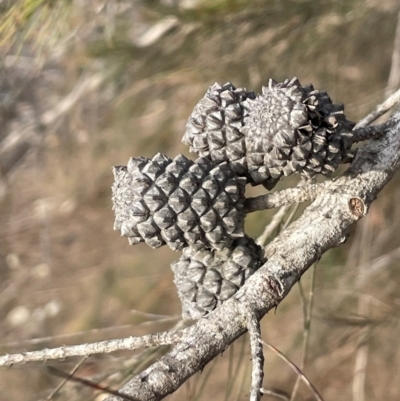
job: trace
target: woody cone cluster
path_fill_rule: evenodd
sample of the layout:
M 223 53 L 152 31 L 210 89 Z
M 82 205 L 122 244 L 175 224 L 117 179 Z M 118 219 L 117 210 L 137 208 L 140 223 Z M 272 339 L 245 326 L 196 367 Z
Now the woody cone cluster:
M 259 246 L 244 233 L 245 203 L 245 184 L 262 185 L 271 190 L 282 177 L 298 172 L 308 178 L 318 174 L 329 176 L 340 164 L 349 162 L 353 157 L 351 147 L 354 142 L 366 139 L 370 133 L 353 131 L 354 124 L 345 118 L 343 105 L 334 104 L 327 93 L 315 90 L 312 85 L 302 86 L 296 78 L 278 83 L 271 79 L 259 96 L 228 83 L 224 85 L 214 83 L 196 106 L 189 118 L 183 140 L 199 157 L 195 162 L 181 155 L 171 159 L 159 153 L 151 159 L 140 157 L 130 159 L 127 166 L 114 166 L 113 205 L 115 216 L 115 228 L 128 238 L 131 245 L 143 242 L 154 248 L 167 244 L 172 250 L 183 250 L 182 257 L 171 265 L 182 306 L 184 318 L 196 319 L 205 315 L 236 293 L 246 280 L 266 261 Z
M 334 104 L 327 93 L 316 91 L 312 85 L 302 86 L 297 78 L 279 83 L 271 79 L 266 87 L 262 87 L 262 93 L 256 96 L 244 89 L 237 89 L 231 84 L 211 86 L 204 97 L 195 108 L 188 121 L 183 139 L 184 143 L 189 145 L 192 151 L 218 162 L 226 161 L 232 164 L 235 171 L 247 177 L 248 181 L 254 185 L 262 184 L 269 189 L 273 188 L 282 176 L 287 176 L 297 172 L 308 178 L 318 173 L 328 176 L 335 171 L 340 163 L 348 163 L 353 156 L 351 149 L 353 142 L 352 128 L 354 124 L 345 118 L 343 104 Z

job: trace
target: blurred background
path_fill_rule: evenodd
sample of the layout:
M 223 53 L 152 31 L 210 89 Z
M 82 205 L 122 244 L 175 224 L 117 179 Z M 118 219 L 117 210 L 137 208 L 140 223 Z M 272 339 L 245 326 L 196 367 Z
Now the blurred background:
M 179 153 L 195 158 L 181 142 L 189 114 L 211 84 L 229 82 L 259 93 L 270 77 L 280 80 L 297 76 L 303 84 L 312 83 L 317 89 L 328 91 L 335 103 L 344 103 L 347 118 L 357 121 L 400 86 L 400 29 L 398 0 L 93 0 L 1 0 L 0 11 L 0 354 L 97 341 L 170 329 L 179 323 L 181 310 L 169 264 L 180 256 L 165 247 L 154 251 L 143 244 L 132 247 L 114 231 L 111 204 L 112 165 L 126 164 L 130 156 L 152 156 L 159 151 L 173 157 Z M 362 223 L 353 228 L 350 240 L 342 247 L 329 251 L 303 278 L 275 312 L 262 319 L 263 337 L 299 366 L 327 400 L 399 400 L 400 361 L 400 241 L 400 176 L 396 176 L 381 194 Z M 248 400 L 251 365 L 246 335 L 168 399 L 179 400 Z M 61 379 L 49 374 L 41 362 L 0 370 L 0 400 L 103 400 L 106 394 L 70 381 L 57 391 Z M 164 353 L 165 348 L 139 352 L 124 352 L 48 363 L 66 372 L 78 367 L 77 375 L 115 389 Z M 278 355 L 265 348 L 265 400 L 313 400 L 313 394 Z M 277 210 L 253 214 L 247 218 L 247 232 L 254 237 L 260 236 Z M 286 209 L 274 235 L 307 205 Z M 280 183 L 277 189 L 295 185 L 299 178 L 291 177 Z M 249 196 L 266 192 L 260 188 L 249 188 Z

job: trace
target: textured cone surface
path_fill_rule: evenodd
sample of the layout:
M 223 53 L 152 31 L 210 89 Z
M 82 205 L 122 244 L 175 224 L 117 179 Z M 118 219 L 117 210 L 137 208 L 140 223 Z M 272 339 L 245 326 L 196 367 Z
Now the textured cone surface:
M 118 166 L 114 168 L 115 181 L 112 188 L 112 196 L 115 219 L 114 229 L 120 230 L 123 235 L 128 237 L 130 245 L 145 241 L 150 247 L 157 248 L 165 244 L 176 250 L 189 246 L 196 250 L 204 248 L 220 249 L 231 246 L 233 239 L 244 236 L 244 194 L 246 178 L 237 177 L 226 162 L 217 165 L 206 158 L 200 158 L 194 162 L 180 155 L 173 160 L 158 153 L 153 159 L 143 158 L 131 158 L 127 166 Z
M 306 177 L 311 177 L 318 173 L 329 175 L 337 169 L 339 163 L 345 163 L 351 161 L 352 129 L 355 124 L 347 120 L 343 112 L 343 105 L 333 104 L 327 93 L 315 90 L 312 85 L 302 87 L 297 78 L 280 83 L 270 80 L 268 87 L 263 87 L 262 94 L 253 99 L 248 99 L 242 103 L 247 110 L 242 131 L 245 135 L 246 141 L 246 156 L 247 166 L 252 179 L 257 184 L 261 183 L 271 189 L 282 176 L 287 176 L 295 172 L 299 172 Z
M 264 262 L 261 255 L 262 249 L 256 244 L 252 238 L 246 236 L 235 240 L 231 247 L 218 251 L 206 250 L 196 251 L 191 248 L 185 248 L 183 254 L 180 259 L 172 263 L 171 267 L 175 275 L 175 282 L 182 305 L 182 314 L 185 319 L 196 319 L 200 318 L 213 310 L 236 293 L 244 283 Z
M 245 170 L 245 162 L 244 158 L 246 153 L 244 134 L 240 131 L 244 123 L 244 119 L 246 111 L 242 106 L 242 102 L 248 99 L 255 99 L 254 93 L 241 88 L 236 88 L 230 83 L 223 85 L 216 83 L 210 87 L 202 100 L 197 104 L 188 121 L 183 139 L 184 143 L 190 146 L 190 150 L 204 157 L 209 156 L 213 161 L 217 162 L 230 161 L 233 167 L 237 172 L 242 174 Z

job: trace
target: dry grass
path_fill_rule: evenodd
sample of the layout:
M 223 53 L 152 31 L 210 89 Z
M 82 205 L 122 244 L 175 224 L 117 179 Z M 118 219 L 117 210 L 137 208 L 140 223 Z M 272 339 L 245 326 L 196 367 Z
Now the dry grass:
M 398 7 L 394 1 L 370 2 L 354 1 L 259 1 L 211 2 L 191 11 L 164 5 L 169 2 L 91 2 L 89 7 L 78 1 L 70 3 L 58 30 L 50 21 L 52 9 L 42 1 L 31 16 L 9 28 L 3 50 L 0 142 L 20 137 L 29 144 L 29 152 L 3 176 L 0 191 L 0 348 L 2 353 L 105 339 L 165 329 L 176 324 L 131 312 L 135 310 L 169 316 L 181 313 L 168 264 L 178 256 L 168 249 L 152 250 L 141 244 L 132 248 L 112 230 L 113 218 L 110 205 L 111 165 L 125 164 L 131 155 L 152 156 L 157 150 L 171 156 L 188 151 L 180 141 L 188 115 L 211 83 L 229 81 L 258 91 L 270 76 L 280 80 L 295 75 L 304 83 L 311 82 L 318 88 L 327 90 L 335 101 L 345 102 L 349 117 L 356 121 L 383 98 L 389 72 Z M 396 177 L 372 207 L 368 219 L 357 227 L 347 245 L 326 254 L 318 265 L 305 372 L 326 399 L 373 399 L 398 400 L 400 393 L 394 378 L 400 373 L 400 353 L 397 347 L 400 309 L 398 257 L 399 198 L 398 181 Z M 233 347 L 185 385 L 171 399 L 194 399 L 243 400 L 248 398 L 249 368 L 248 346 L 240 340 Z M 263 319 L 263 337 L 300 366 L 303 352 L 303 308 L 299 291 L 295 288 L 276 313 Z M 45 400 L 60 380 L 47 374 L 41 366 L 31 365 L 0 371 L 0 400 Z M 159 351 L 91 357 L 78 369 L 78 374 L 114 388 L 163 352 Z M 265 388 L 291 394 L 297 376 L 275 355 L 266 351 Z M 137 38 L 151 26 L 169 14 L 177 17 L 179 23 L 149 47 L 137 47 Z M 69 382 L 61 391 L 58 399 L 95 399 L 97 392 Z M 250 234 L 258 236 L 275 211 L 250 215 L 247 224 Z M 365 385 L 354 385 L 356 355 L 366 360 Z M 313 398 L 302 383 L 296 400 Z M 25 28 L 48 20 L 30 36 L 23 35 Z M 57 363 L 58 368 L 70 371 L 78 360 Z M 310 278 L 307 274 L 302 281 L 306 300 L 309 292 Z M 279 186 L 294 185 L 296 178 L 290 178 Z M 262 190 L 250 189 L 254 195 Z

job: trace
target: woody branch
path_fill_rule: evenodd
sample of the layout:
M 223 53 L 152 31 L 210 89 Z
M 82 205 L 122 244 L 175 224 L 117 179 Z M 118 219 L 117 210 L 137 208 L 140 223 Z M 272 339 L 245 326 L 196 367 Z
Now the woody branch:
M 299 219 L 292 224 L 264 249 L 268 260 L 246 283 L 233 298 L 229 299 L 212 313 L 198 321 L 172 350 L 125 385 L 120 391 L 139 400 L 159 400 L 173 392 L 192 375 L 199 371 L 216 356 L 224 351 L 227 347 L 247 330 L 247 321 L 246 308 L 251 309 L 259 319 L 283 300 L 305 271 L 328 250 L 344 242 L 347 237 L 349 227 L 365 215 L 371 204 L 399 167 L 400 145 L 400 110 L 391 117 L 392 123 L 385 136 L 360 148 L 352 165 L 345 174 L 336 180 L 327 182 L 325 190 L 320 193 Z M 111 396 L 108 401 L 120 401 L 122 398 Z

